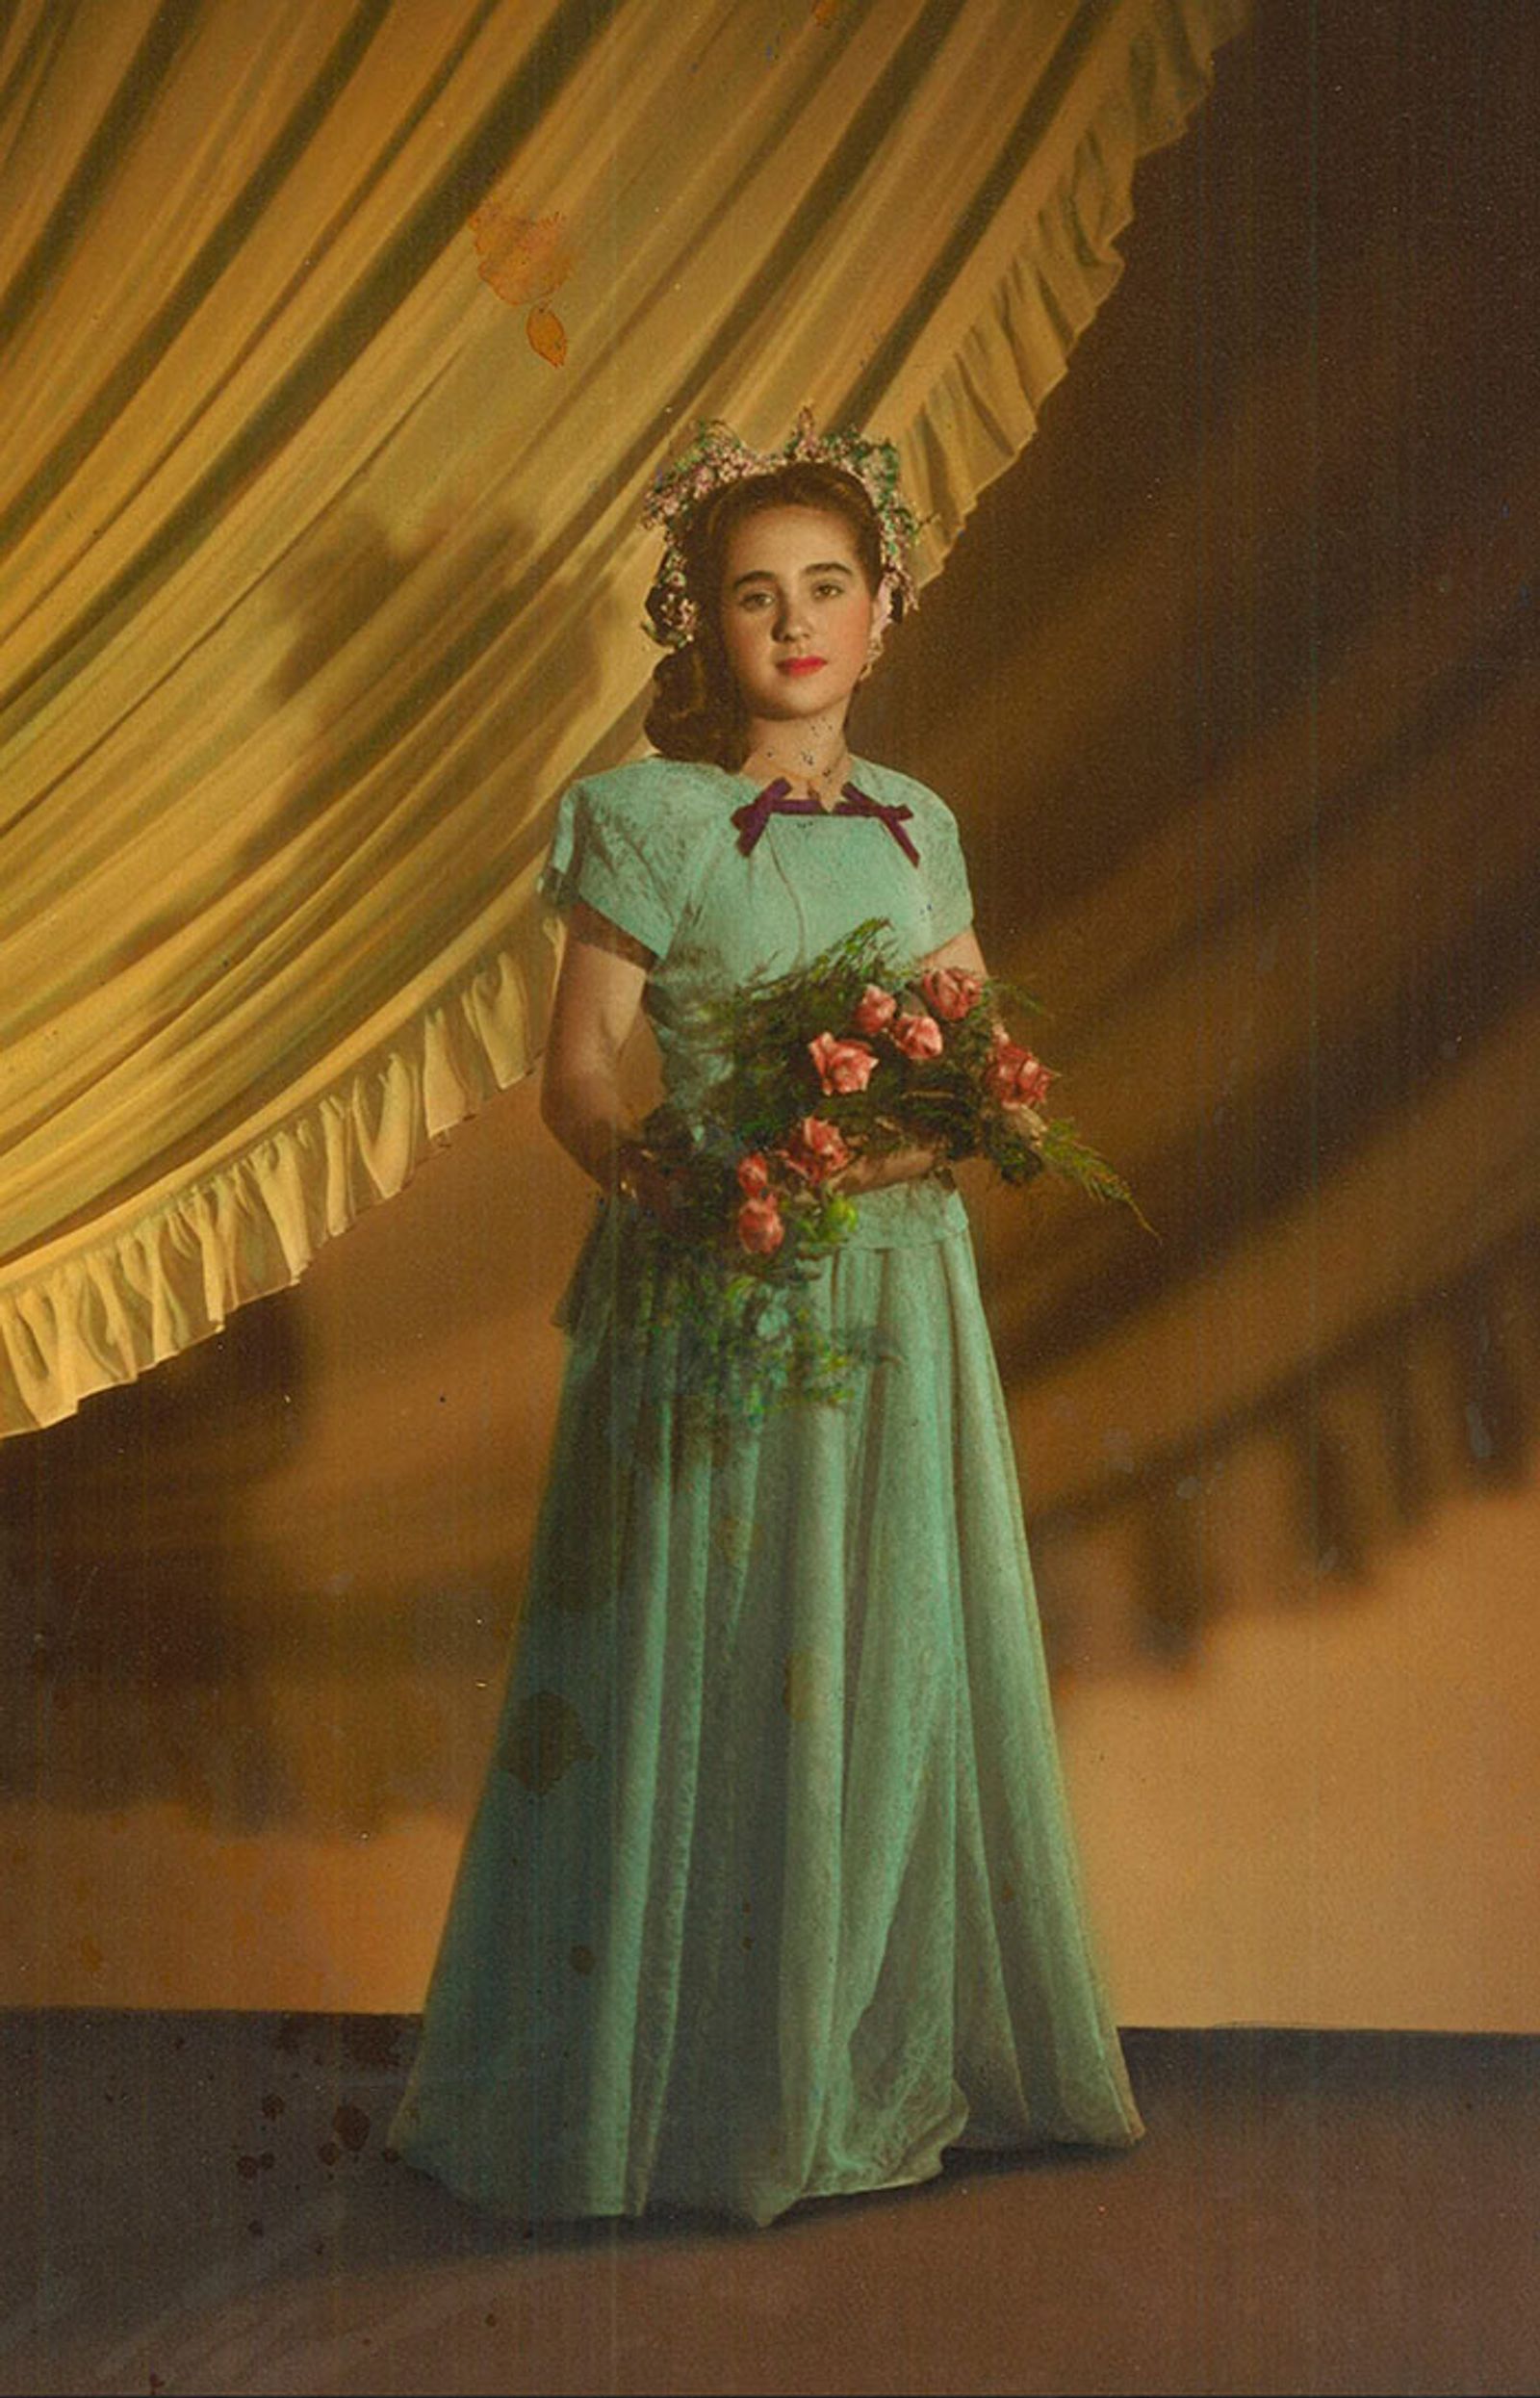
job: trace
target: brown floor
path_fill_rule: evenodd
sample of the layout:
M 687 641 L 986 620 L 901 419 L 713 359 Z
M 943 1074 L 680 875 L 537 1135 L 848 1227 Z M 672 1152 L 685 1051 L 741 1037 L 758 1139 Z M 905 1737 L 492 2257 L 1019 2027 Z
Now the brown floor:
M 1132 2156 L 963 2165 L 924 2189 L 811 2205 L 763 2233 L 679 2222 L 534 2233 L 484 2222 L 379 2151 L 412 2029 L 398 2020 L 65 2013 L 0 2016 L 0 2157 L 7 2227 L 0 2304 L 0 2389 L 22 2392 L 1530 2392 L 1540 2381 L 1540 2039 L 1254 2031 L 1131 2032 L 1127 2046 L 1150 2137 Z

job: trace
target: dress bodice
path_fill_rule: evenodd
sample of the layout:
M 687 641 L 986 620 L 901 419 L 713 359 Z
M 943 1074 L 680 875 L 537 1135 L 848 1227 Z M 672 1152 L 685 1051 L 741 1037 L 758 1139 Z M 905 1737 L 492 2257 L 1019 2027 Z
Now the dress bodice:
M 759 791 L 758 780 L 704 764 L 651 759 L 578 783 L 562 799 L 541 890 L 560 909 L 580 898 L 654 953 L 643 1004 L 658 1042 L 665 1096 L 687 1116 L 697 1113 L 723 1062 L 703 1032 L 703 1004 L 730 990 L 803 967 L 863 921 L 877 916 L 890 922 L 899 958 L 909 964 L 937 949 L 971 922 L 971 900 L 955 821 L 939 797 L 911 778 L 867 761 L 853 760 L 849 784 L 891 815 L 817 812 L 767 814 L 751 840 L 733 818 Z M 866 1195 L 860 1203 L 861 1242 L 938 1237 L 957 1223 L 962 1203 L 943 1183 L 899 1185 Z

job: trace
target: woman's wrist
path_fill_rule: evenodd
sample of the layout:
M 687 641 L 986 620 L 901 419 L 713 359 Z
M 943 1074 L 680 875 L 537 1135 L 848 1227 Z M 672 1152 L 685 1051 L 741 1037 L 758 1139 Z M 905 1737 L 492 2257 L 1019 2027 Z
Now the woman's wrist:
M 616 1140 L 610 1152 L 608 1173 L 604 1179 L 608 1190 L 614 1195 L 634 1203 L 643 1202 L 654 1162 L 644 1144 L 636 1136 L 625 1135 Z
M 606 1186 L 612 1194 L 628 1203 L 642 1208 L 665 1223 L 673 1222 L 679 1194 L 672 1176 L 661 1165 L 646 1142 L 630 1135 L 615 1143 Z
M 939 1142 L 932 1144 L 912 1144 L 897 1149 L 869 1152 L 831 1179 L 831 1189 L 848 1191 L 854 1196 L 910 1181 L 924 1179 L 941 1171 L 947 1163 L 945 1145 Z

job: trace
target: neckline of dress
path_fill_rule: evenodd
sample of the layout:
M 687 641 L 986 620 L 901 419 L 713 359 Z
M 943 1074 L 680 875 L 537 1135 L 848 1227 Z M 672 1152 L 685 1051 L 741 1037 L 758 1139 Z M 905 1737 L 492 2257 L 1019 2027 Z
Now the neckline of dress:
M 866 786 L 866 777 L 871 770 L 867 762 L 853 753 L 850 760 L 850 770 L 834 804 L 827 807 L 818 802 L 818 812 L 825 817 L 834 817 L 840 813 L 839 801 L 852 790 L 868 799 L 875 795 Z M 733 782 L 756 795 L 785 777 L 772 776 L 769 785 L 742 772 L 718 768 Z

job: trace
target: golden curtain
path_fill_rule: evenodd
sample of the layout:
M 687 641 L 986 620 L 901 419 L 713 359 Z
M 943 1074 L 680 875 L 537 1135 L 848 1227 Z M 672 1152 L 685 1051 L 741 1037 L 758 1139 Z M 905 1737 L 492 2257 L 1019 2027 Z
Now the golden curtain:
M 781 438 L 800 405 L 890 433 L 927 528 L 922 573 L 934 574 L 976 496 L 1021 450 L 1070 347 L 1115 281 L 1136 158 L 1180 132 L 1244 0 L 319 0 L 254 12 L 244 0 L 22 0 L 0 37 L 0 336 L 5 353 L 0 630 L 0 1434 L 46 1424 L 217 1329 L 232 1307 L 298 1277 L 321 1243 L 402 1185 L 431 1142 L 526 1069 L 540 1043 L 550 959 L 531 889 L 554 795 L 578 772 L 629 748 L 654 654 L 638 628 L 652 545 L 635 521 L 647 476 L 701 416 L 725 414 L 757 443 Z

